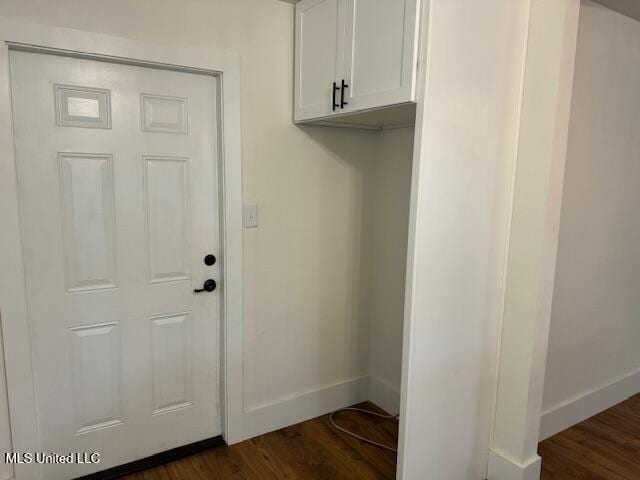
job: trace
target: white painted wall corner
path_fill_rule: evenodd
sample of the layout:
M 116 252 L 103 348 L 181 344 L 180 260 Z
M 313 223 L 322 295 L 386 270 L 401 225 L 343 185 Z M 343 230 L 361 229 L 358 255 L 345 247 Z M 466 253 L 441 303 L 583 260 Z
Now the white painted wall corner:
M 373 375 L 369 377 L 369 390 L 368 399 L 373 403 L 380 407 L 390 414 L 398 414 L 400 407 L 400 392 L 399 388 L 393 385 L 384 379 Z

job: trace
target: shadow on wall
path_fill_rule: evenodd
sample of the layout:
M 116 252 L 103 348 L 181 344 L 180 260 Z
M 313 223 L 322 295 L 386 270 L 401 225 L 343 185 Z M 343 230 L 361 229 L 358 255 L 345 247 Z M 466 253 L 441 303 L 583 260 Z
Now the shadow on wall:
M 389 410 L 398 411 L 399 405 L 402 347 L 402 333 L 408 226 L 414 128 L 405 128 L 381 132 L 327 127 L 300 126 L 301 130 L 311 139 L 330 153 L 331 157 L 345 165 L 348 172 L 349 194 L 343 209 L 333 212 L 344 224 L 344 229 L 351 231 L 351 235 L 343 244 L 348 260 L 343 265 L 345 278 L 351 279 L 347 286 L 350 322 L 346 322 L 344 336 L 344 352 L 349 361 L 348 369 L 357 365 L 364 355 L 367 360 L 366 372 L 369 376 L 369 398 Z M 332 228 L 330 220 L 325 226 Z M 378 384 L 377 389 L 372 386 L 373 382 Z
M 320 249 L 321 255 L 320 261 L 339 271 L 325 277 L 339 279 L 337 284 L 325 285 L 327 291 L 319 294 L 325 298 L 340 298 L 336 305 L 341 305 L 344 311 L 332 312 L 344 320 L 339 326 L 341 332 L 321 329 L 319 337 L 320 345 L 329 345 L 338 337 L 342 337 L 342 355 L 346 362 L 342 366 L 341 378 L 350 379 L 355 371 L 359 375 L 368 375 L 369 336 L 371 309 L 371 222 L 372 218 L 371 183 L 374 175 L 377 132 L 305 125 L 299 127 L 309 138 L 323 148 L 335 162 L 341 164 L 346 173 L 343 178 L 327 178 L 323 180 L 329 183 L 346 183 L 340 191 L 347 192 L 342 204 L 325 211 L 325 218 L 318 218 L 319 229 L 327 231 L 349 232 L 347 236 L 331 238 L 337 243 Z M 318 363 L 331 362 L 322 346 L 318 351 Z M 319 179 L 309 178 L 311 184 Z M 332 249 L 337 255 L 331 255 Z

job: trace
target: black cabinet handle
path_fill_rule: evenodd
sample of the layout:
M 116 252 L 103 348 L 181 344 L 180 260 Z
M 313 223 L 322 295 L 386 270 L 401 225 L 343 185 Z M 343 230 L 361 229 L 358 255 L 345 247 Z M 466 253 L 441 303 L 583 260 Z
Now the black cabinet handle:
M 332 111 L 334 111 L 341 105 L 336 103 L 336 91 L 340 89 L 339 88 L 334 80 L 333 84 L 332 93 Z
M 204 283 L 202 289 L 194 289 L 194 293 L 207 292 L 211 292 L 215 290 L 217 286 L 215 280 L 211 279 L 207 279 Z
M 340 108 L 344 108 L 344 106 L 348 105 L 348 102 L 344 101 L 345 95 L 345 89 L 349 87 L 349 85 L 345 83 L 344 79 L 342 79 L 341 84 L 341 95 Z

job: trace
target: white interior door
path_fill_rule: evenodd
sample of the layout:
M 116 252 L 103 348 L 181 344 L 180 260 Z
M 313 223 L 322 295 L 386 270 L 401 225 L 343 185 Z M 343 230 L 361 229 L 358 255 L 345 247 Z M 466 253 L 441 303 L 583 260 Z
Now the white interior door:
M 345 0 L 301 0 L 296 6 L 295 32 L 296 36 L 295 69 L 295 120 L 323 117 L 334 113 L 332 106 L 333 98 L 339 103 L 340 99 L 340 90 L 333 92 L 333 82 L 340 82 L 344 64 L 344 18 Z M 339 114 L 339 107 L 334 111 Z
M 46 465 L 44 476 L 47 480 L 70 478 L 97 471 L 220 434 L 219 357 L 219 291 L 193 293 L 208 279 L 220 280 L 219 264 L 205 265 L 205 254 L 219 255 L 218 196 L 218 85 L 215 77 L 53 55 L 11 51 L 10 65 L 22 234 L 28 298 L 29 324 L 37 401 L 40 448 L 46 452 L 99 452 L 102 460 L 96 465 Z
M 346 23 L 345 71 L 344 78 L 349 86 L 346 90 L 348 105 L 344 111 L 352 111 L 391 105 L 414 100 L 415 72 L 417 57 L 417 36 L 418 0 L 346 0 Z

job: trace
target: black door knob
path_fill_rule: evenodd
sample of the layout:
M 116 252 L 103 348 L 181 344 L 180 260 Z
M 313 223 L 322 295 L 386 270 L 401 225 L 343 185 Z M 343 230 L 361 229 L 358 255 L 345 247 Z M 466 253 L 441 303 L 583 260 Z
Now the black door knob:
M 214 265 L 216 262 L 216 258 L 215 256 L 211 254 L 207 254 L 204 258 L 204 261 L 205 265 L 210 266 Z
M 217 286 L 215 280 L 211 279 L 207 279 L 204 283 L 202 289 L 194 289 L 194 293 L 207 292 L 211 292 L 215 290 Z

